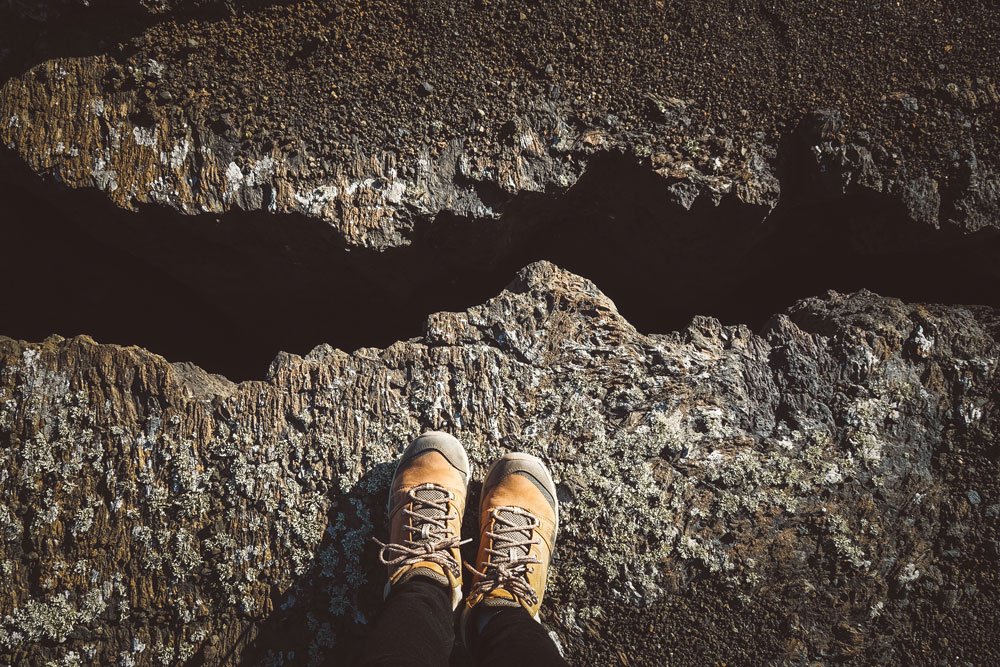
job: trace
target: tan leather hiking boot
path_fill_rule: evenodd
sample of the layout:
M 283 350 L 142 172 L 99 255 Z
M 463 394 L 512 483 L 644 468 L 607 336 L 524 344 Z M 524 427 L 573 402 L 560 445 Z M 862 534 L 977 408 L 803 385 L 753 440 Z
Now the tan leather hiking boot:
M 476 563 L 478 569 L 467 566 L 476 576 L 462 614 L 463 635 L 469 615 L 479 605 L 486 607 L 523 607 L 537 620 L 544 592 L 558 525 L 558 507 L 555 485 L 544 463 L 536 457 L 521 453 L 508 453 L 491 466 L 484 481 L 480 510 L 480 542 Z
M 460 546 L 465 542 L 460 541 L 461 524 L 465 506 L 470 469 L 466 452 L 459 441 L 447 433 L 428 432 L 415 439 L 404 452 L 398 464 L 391 484 L 388 505 L 390 524 L 389 543 L 376 542 L 381 545 L 380 560 L 389 567 L 389 579 L 384 590 L 387 597 L 392 586 L 404 583 L 414 576 L 424 576 L 451 588 L 453 610 L 462 599 L 462 583 Z

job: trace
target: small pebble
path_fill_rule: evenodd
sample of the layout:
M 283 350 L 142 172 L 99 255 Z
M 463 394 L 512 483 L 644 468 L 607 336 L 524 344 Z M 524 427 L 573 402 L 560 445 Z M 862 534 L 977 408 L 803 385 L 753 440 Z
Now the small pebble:
M 977 491 L 969 489 L 966 494 L 969 501 L 972 505 L 979 505 L 981 501 L 981 498 Z

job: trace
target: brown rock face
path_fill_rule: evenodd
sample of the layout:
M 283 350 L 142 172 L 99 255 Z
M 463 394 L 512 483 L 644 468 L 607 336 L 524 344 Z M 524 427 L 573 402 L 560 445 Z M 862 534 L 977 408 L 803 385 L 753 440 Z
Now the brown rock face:
M 13 663 L 228 664 L 343 662 L 379 606 L 383 578 L 370 537 L 385 532 L 384 504 L 394 458 L 413 435 L 427 428 L 448 428 L 466 444 L 477 478 L 493 458 L 515 448 L 545 457 L 557 481 L 564 520 L 542 620 L 578 664 L 855 659 L 908 663 L 934 655 L 989 661 L 997 615 L 997 406 L 1000 315 L 992 309 L 910 305 L 864 292 L 805 300 L 771 322 L 760 335 L 701 317 L 676 335 L 639 335 L 593 284 L 545 262 L 528 266 L 497 298 L 465 312 L 431 315 L 420 338 L 349 354 L 322 345 L 304 357 L 280 354 L 264 381 L 233 382 L 134 348 L 102 345 L 84 337 L 32 343 L 0 341 L 0 567 L 0 658 Z

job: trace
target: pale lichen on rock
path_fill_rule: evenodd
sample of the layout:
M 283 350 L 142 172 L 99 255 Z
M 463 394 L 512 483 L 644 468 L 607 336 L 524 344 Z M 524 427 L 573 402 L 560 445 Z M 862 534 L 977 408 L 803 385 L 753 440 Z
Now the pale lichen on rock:
M 564 518 L 544 620 L 570 656 L 592 661 L 614 648 L 587 631 L 615 608 L 654 626 L 667 621 L 658 608 L 689 597 L 691 584 L 705 578 L 748 605 L 774 600 L 770 581 L 833 592 L 828 572 L 837 572 L 851 598 L 840 611 L 861 629 L 848 639 L 802 636 L 797 655 L 883 642 L 871 627 L 873 608 L 905 620 L 905 597 L 941 585 L 940 542 L 932 534 L 951 491 L 940 461 L 952 451 L 971 458 L 994 430 L 997 344 L 984 328 L 993 311 L 911 306 L 865 292 L 804 301 L 774 320 L 762 337 L 703 317 L 675 335 L 639 334 L 592 284 L 544 262 L 530 266 L 498 297 L 467 312 L 433 314 L 421 339 L 348 354 L 323 346 L 305 357 L 280 354 L 265 381 L 228 386 L 134 348 L 99 345 L 83 338 L 28 344 L 5 339 L 1 345 L 5 488 L 0 559 L 7 564 L 2 625 L 5 654 L 30 663 L 92 652 L 95 660 L 118 660 L 119 638 L 131 637 L 173 660 L 196 656 L 213 664 L 238 653 L 276 660 L 283 646 L 312 661 L 351 648 L 356 631 L 377 609 L 382 575 L 369 539 L 385 529 L 384 502 L 395 456 L 414 434 L 431 427 L 451 429 L 466 444 L 477 476 L 501 452 L 520 448 L 546 458 L 556 479 Z M 913 354 L 913 318 L 934 314 L 935 344 Z M 982 408 L 976 419 L 951 422 L 955 395 Z M 269 634 L 271 624 L 301 619 L 301 634 Z M 799 619 L 824 617 L 806 598 L 793 606 Z M 134 664 L 154 664 L 154 650 L 127 651 Z M 871 335 L 859 336 L 855 324 L 862 319 Z

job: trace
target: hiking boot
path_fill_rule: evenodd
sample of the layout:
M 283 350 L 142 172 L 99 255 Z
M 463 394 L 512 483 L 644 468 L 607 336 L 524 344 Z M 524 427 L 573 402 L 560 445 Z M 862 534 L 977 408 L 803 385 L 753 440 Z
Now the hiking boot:
M 460 541 L 461 524 L 465 505 L 470 468 L 465 450 L 456 438 L 444 432 L 428 432 L 415 439 L 404 452 L 397 466 L 390 488 L 388 507 L 390 526 L 389 543 L 374 540 L 382 547 L 379 555 L 381 562 L 388 566 L 389 578 L 384 592 L 387 597 L 393 585 L 401 584 L 416 576 L 423 576 L 450 588 L 452 595 L 452 605 L 455 610 L 462 598 L 462 581 L 460 545 L 472 540 Z
M 489 618 L 488 610 L 523 607 L 537 622 L 558 526 L 558 505 L 554 483 L 544 463 L 537 457 L 521 453 L 508 453 L 491 466 L 484 481 L 480 509 L 480 543 L 475 567 L 465 566 L 475 574 L 472 588 L 462 612 L 462 632 L 465 637 L 467 623 L 474 610 L 483 610 L 477 617 Z

